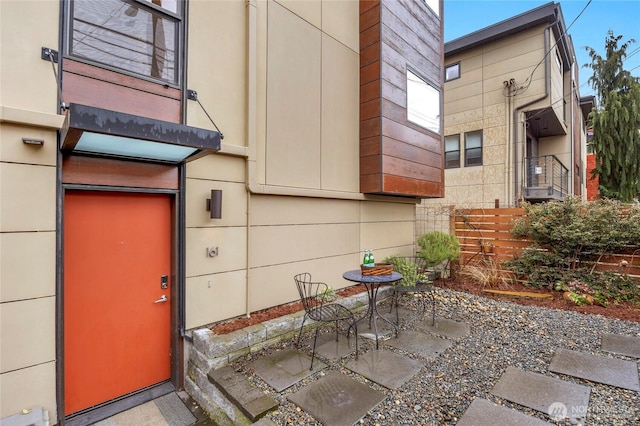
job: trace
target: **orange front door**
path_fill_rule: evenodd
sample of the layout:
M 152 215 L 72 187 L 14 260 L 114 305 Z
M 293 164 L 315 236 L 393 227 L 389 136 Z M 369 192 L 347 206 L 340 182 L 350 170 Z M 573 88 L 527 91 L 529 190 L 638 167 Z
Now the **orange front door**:
M 76 191 L 67 191 L 64 200 L 64 363 L 65 411 L 68 415 L 170 379 L 170 282 L 163 289 L 162 276 L 170 277 L 171 229 L 171 199 L 169 195 Z

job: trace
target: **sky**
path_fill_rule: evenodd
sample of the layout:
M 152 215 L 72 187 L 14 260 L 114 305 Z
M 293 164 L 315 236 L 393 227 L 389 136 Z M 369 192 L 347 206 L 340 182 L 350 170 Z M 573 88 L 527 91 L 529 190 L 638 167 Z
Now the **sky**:
M 580 96 L 594 95 L 594 91 L 587 82 L 592 73 L 591 69 L 582 67 L 586 63 L 592 63 L 584 46 L 589 46 L 605 57 L 605 42 L 609 29 L 615 34 L 624 36 L 619 44 L 630 39 L 635 39 L 636 43 L 631 43 L 627 49 L 627 58 L 622 66 L 636 77 L 640 77 L 640 0 L 578 0 L 555 0 L 560 3 L 565 24 L 572 39 L 577 61 L 579 65 Z M 444 38 L 447 42 L 533 9 L 550 2 L 550 0 L 444 0 Z

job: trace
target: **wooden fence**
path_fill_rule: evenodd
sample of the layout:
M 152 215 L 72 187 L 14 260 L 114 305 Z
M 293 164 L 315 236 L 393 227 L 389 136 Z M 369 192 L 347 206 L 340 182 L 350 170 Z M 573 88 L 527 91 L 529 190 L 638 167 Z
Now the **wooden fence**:
M 514 222 L 526 214 L 523 208 L 500 208 L 498 209 L 457 209 L 453 215 L 451 225 L 460 244 L 461 252 L 459 263 L 461 267 L 470 264 L 480 264 L 484 262 L 491 262 L 495 265 L 499 265 L 501 261 L 513 259 L 514 255 L 520 254 L 521 250 L 531 246 L 532 242 L 524 238 L 517 238 L 510 232 Z M 633 254 L 618 254 L 601 257 L 595 266 L 597 271 L 611 271 L 619 273 L 625 273 L 636 279 L 640 279 L 640 251 Z

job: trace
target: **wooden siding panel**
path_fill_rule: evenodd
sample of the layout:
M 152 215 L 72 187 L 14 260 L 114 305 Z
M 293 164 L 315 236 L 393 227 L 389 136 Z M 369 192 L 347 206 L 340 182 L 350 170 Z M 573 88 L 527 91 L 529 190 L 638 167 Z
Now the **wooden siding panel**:
M 363 31 L 379 25 L 380 23 L 380 4 L 376 1 L 366 2 L 368 1 L 361 1 L 361 5 L 364 3 L 369 3 L 368 7 L 364 11 L 361 7 L 360 14 L 360 31 L 363 32 Z M 379 38 L 379 30 L 374 32 Z
M 63 65 L 63 71 L 62 75 L 63 87 L 62 97 L 66 103 L 74 103 L 97 107 L 175 123 L 181 123 L 181 94 L 179 90 L 121 74 L 69 60 L 64 60 Z
M 382 134 L 387 137 L 403 141 L 409 144 L 425 149 L 434 153 L 439 156 L 441 153 L 439 139 L 429 138 L 426 134 L 416 130 L 411 127 L 403 125 L 387 118 L 383 118 L 382 125 Z
M 360 43 L 360 48 L 361 50 L 376 43 L 380 43 L 380 25 L 376 24 L 368 28 L 361 32 L 359 37 Z
M 361 170 L 364 175 L 379 174 L 381 173 L 381 165 L 380 156 L 364 156 L 360 158 Z
M 423 166 L 429 166 L 439 170 L 441 167 L 441 161 L 440 156 L 435 156 L 430 152 L 419 147 L 400 141 L 383 137 L 384 142 L 383 145 L 383 154 L 386 156 L 391 156 L 416 163 Z
M 390 175 L 383 175 L 385 194 L 398 195 L 402 195 L 419 197 L 425 193 L 435 193 L 443 187 L 438 183 L 431 182 Z
M 360 50 L 360 67 L 367 65 L 380 60 L 380 52 L 381 46 L 379 42 L 375 43 Z
M 381 136 L 381 125 L 379 116 L 374 118 L 370 119 L 360 122 L 360 136 L 361 140 L 376 136 Z
M 375 99 L 367 102 L 362 102 L 360 105 L 360 120 L 363 121 L 368 120 L 374 118 L 378 118 L 379 120 L 381 109 L 381 105 L 379 99 Z
M 381 140 L 379 136 L 376 136 L 368 138 L 362 140 L 360 153 L 361 157 L 372 156 L 377 156 L 378 160 L 380 160 L 381 148 Z
M 404 177 L 411 179 L 422 180 L 433 182 L 438 182 L 440 179 L 440 169 L 435 167 L 426 166 L 409 160 L 390 156 L 383 156 L 382 167 L 385 175 L 394 175 Z
M 371 193 L 425 197 L 441 197 L 444 193 L 443 137 L 407 121 L 406 76 L 408 66 L 441 91 L 443 47 L 441 22 L 420 0 L 406 0 L 385 2 L 373 1 L 360 2 L 361 79 L 360 100 L 361 104 L 360 121 L 361 191 Z M 373 174 L 376 165 L 378 174 Z M 376 114 L 380 119 L 374 120 Z
M 99 185 L 122 187 L 154 188 L 175 190 L 179 189 L 178 167 L 171 165 L 162 165 L 149 163 L 109 159 L 73 155 L 63 158 L 62 175 L 62 182 L 66 184 L 76 184 Z
M 360 89 L 360 102 L 363 103 L 373 100 L 378 100 L 381 96 L 380 78 L 371 82 L 365 84 L 361 84 Z
M 440 79 L 440 53 L 434 48 L 433 43 L 418 36 L 408 24 L 396 16 L 397 11 L 405 9 L 401 7 L 397 7 L 399 3 L 394 3 L 393 12 L 383 15 L 387 20 L 384 21 L 386 31 L 382 31 L 381 38 L 382 43 L 391 47 L 391 50 L 402 56 L 409 63 L 431 78 L 437 83 Z M 407 19 L 411 18 L 410 14 Z M 432 41 L 437 40 L 435 37 Z

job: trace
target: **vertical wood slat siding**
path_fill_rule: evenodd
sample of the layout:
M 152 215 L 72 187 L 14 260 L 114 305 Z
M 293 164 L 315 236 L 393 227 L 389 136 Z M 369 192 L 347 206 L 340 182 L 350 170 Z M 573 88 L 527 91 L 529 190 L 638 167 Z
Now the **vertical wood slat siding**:
M 524 209 L 518 208 L 502 208 L 498 209 L 482 209 L 456 210 L 453 219 L 453 227 L 461 248 L 460 265 L 473 264 L 489 259 L 498 264 L 505 260 L 512 260 L 515 255 L 519 255 L 522 249 L 532 246 L 532 241 L 525 238 L 517 238 L 511 232 L 514 222 L 525 215 Z M 601 271 L 623 272 L 636 279 L 640 279 L 640 253 L 633 254 L 616 254 L 600 259 L 595 269 Z M 622 270 L 619 265 L 622 260 L 628 261 L 628 266 Z
M 430 80 L 439 91 L 442 87 L 441 64 L 443 45 L 440 21 L 434 17 L 423 3 L 413 0 L 390 1 L 370 0 L 360 0 L 360 7 L 360 121 L 360 191 L 365 193 L 401 195 L 425 198 L 444 196 L 443 144 L 441 136 L 408 122 L 406 107 L 406 72 L 408 67 Z M 414 28 L 428 27 L 427 33 L 415 33 Z

